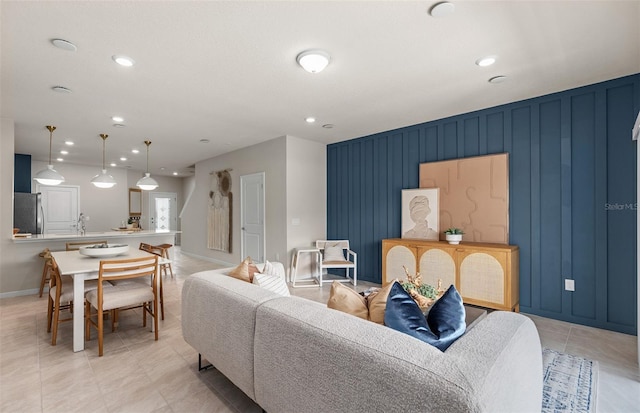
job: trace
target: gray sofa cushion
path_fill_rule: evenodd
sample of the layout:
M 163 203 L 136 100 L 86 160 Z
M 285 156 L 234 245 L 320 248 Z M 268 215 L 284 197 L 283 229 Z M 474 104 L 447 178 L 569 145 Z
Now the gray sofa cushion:
M 213 271 L 206 271 L 192 275 L 185 281 L 182 292 L 182 327 L 184 340 L 195 348 L 210 362 L 248 396 L 255 400 L 254 389 L 254 336 L 256 308 L 262 303 L 281 296 L 255 285 Z
M 473 412 L 482 411 L 471 385 L 457 367 L 455 361 L 437 349 L 412 337 L 377 324 L 357 318 L 298 297 L 290 297 L 267 301 L 257 309 L 255 347 L 255 399 L 267 412 L 324 412 L 428 412 Z
M 533 412 L 537 413 L 541 411 L 543 378 L 541 345 L 537 330 L 531 319 L 520 314 L 501 311 L 496 311 L 491 313 L 477 325 L 450 346 L 445 354 L 453 360 L 468 379 L 474 383 L 475 395 L 482 403 L 486 412 Z

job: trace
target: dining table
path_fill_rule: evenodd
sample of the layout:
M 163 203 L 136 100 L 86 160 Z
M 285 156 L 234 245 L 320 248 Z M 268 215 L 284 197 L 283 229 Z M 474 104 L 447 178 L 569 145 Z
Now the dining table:
M 78 250 L 74 251 L 52 251 L 51 253 L 57 264 L 61 275 L 71 275 L 73 282 L 73 352 L 84 351 L 84 330 L 85 326 L 84 313 L 85 296 L 84 285 L 85 280 L 89 280 L 98 279 L 99 268 L 101 260 L 109 260 L 139 258 L 156 255 L 138 249 L 130 247 L 128 251 L 115 257 L 92 257 L 81 254 Z M 158 265 L 171 263 L 170 259 L 158 257 Z M 155 279 L 159 280 L 160 272 Z

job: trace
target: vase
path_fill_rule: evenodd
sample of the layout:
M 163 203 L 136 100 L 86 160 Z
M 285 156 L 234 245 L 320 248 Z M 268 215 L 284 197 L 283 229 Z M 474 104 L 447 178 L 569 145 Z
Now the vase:
M 462 240 L 462 234 L 446 234 L 446 239 L 449 243 L 450 244 L 459 244 Z

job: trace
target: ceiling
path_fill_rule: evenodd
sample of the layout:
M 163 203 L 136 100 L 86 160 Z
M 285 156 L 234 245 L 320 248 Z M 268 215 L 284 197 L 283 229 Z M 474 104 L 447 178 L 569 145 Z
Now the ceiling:
M 149 154 L 151 174 L 169 175 L 176 170 L 182 176 L 193 174 L 193 163 L 286 134 L 327 144 L 563 90 L 640 72 L 640 1 L 453 1 L 455 13 L 437 19 L 429 14 L 436 1 L 79 1 L 1 1 L 1 116 L 15 120 L 15 151 L 42 161 L 48 160 L 49 134 L 44 125 L 56 125 L 53 137 L 54 166 L 66 139 L 76 142 L 63 157 L 65 163 L 101 166 L 102 160 L 102 133 L 108 134 L 106 160 L 144 172 L 146 165 L 144 139 L 152 140 Z M 305 72 L 295 61 L 300 51 L 322 48 L 331 54 L 330 65 L 318 75 Z M 114 63 L 111 56 L 120 54 L 132 57 L 137 64 L 127 69 Z M 55 48 L 51 41 L 59 37 L 77 45 L 76 52 Z M 478 67 L 475 60 L 488 55 L 498 56 L 494 66 Z M 122 115 L 125 127 L 113 127 L 112 115 Z M 507 75 L 507 81 L 492 85 L 487 79 L 499 75 Z M 51 88 L 58 85 L 71 89 L 73 93 L 58 93 Z M 318 119 L 313 125 L 304 121 L 309 115 Z

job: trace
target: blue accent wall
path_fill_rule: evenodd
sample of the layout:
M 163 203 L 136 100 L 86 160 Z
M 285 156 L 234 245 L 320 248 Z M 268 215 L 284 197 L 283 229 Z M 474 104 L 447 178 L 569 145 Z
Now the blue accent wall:
M 14 154 L 14 192 L 22 192 L 31 193 L 31 155 L 19 154 Z
M 636 142 L 631 141 L 631 130 L 640 106 L 640 73 L 631 76 L 505 105 L 332 144 L 327 147 L 327 235 L 329 239 L 349 239 L 353 250 L 358 253 L 359 279 L 381 283 L 381 239 L 401 237 L 401 190 L 419 187 L 419 163 L 499 153 L 509 152 L 510 200 L 510 243 L 520 247 L 520 311 L 562 320 L 636 335 L 636 207 Z M 564 278 L 575 278 L 576 292 L 564 291 Z

